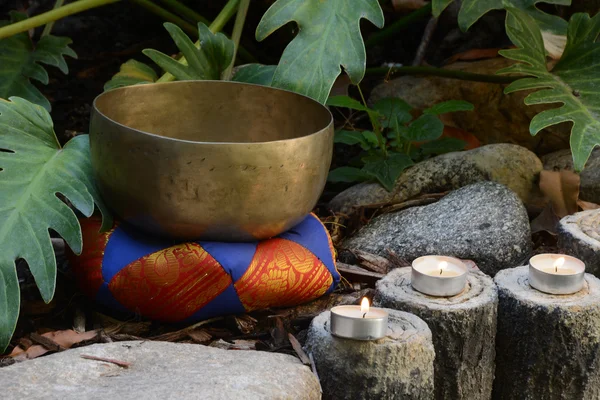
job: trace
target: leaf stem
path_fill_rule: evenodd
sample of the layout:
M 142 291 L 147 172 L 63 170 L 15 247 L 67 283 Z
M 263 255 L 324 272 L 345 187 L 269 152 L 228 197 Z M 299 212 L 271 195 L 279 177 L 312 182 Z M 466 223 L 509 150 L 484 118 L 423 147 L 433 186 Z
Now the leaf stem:
M 210 25 L 209 28 L 214 34 L 222 30 L 227 23 L 233 16 L 237 10 L 238 6 L 240 0 L 228 0 L 228 2 L 217 16 Z M 170 82 L 175 80 L 175 77 L 171 73 L 166 72 L 155 82 Z M 183 56 L 177 61 L 184 65 L 188 65 L 187 61 Z M 200 41 L 198 41 L 194 44 L 199 48 L 200 46 Z
M 372 47 L 390 38 L 400 31 L 406 28 L 411 24 L 430 15 L 432 9 L 431 2 L 421 8 L 399 19 L 382 30 L 372 34 L 369 37 L 365 42 L 365 47 Z
M 164 4 L 171 8 L 171 9 L 182 17 L 193 23 L 201 22 L 206 25 L 210 25 L 210 21 L 205 18 L 194 10 L 190 8 L 186 5 L 182 3 L 177 0 L 159 0 Z
M 130 0 L 131 2 L 136 4 L 144 8 L 162 18 L 167 21 L 171 22 L 177 25 L 182 29 L 194 37 L 198 37 L 198 31 L 196 27 L 192 24 L 183 19 L 148 0 Z
M 371 123 L 373 127 L 373 130 L 377 137 L 379 147 L 386 158 L 387 158 L 387 151 L 384 139 L 381 131 L 379 122 L 375 118 L 372 112 L 367 111 L 368 116 Z M 362 101 L 363 105 L 367 108 L 369 108 L 363 93 L 360 87 L 360 85 L 356 85 Z
M 53 27 L 55 21 L 49 21 L 44 28 L 42 33 L 41 36 L 42 37 L 49 35 Z M 62 7 L 64 3 L 64 0 L 56 0 L 53 9 L 56 9 Z
M 231 78 L 233 68 L 235 64 L 236 57 L 237 51 L 238 53 L 239 44 L 245 22 L 248 10 L 250 4 L 250 0 L 241 0 L 238 9 L 232 33 L 231 38 L 234 43 L 234 52 L 231 64 L 226 69 L 223 74 L 223 80 L 230 80 Z
M 65 17 L 74 14 L 93 8 L 102 6 L 120 1 L 121 0 L 80 0 L 73 3 L 57 8 L 27 19 L 0 28 L 0 39 L 12 36 L 49 23 Z
M 481 74 L 441 68 L 420 66 L 403 66 L 399 67 L 394 67 L 390 68 L 386 67 L 382 67 L 366 68 L 366 75 L 384 75 L 388 74 L 409 75 L 423 75 L 438 76 L 453 79 L 482 82 L 505 84 L 511 83 L 516 80 L 522 78 L 515 76 L 504 76 Z

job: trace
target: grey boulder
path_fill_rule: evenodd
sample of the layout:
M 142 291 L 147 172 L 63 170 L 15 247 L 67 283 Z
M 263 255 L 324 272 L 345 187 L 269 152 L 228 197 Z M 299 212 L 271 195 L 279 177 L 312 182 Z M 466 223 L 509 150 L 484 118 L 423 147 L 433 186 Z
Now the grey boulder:
M 321 399 L 319 382 L 309 369 L 292 356 L 255 351 L 228 351 L 200 345 L 145 341 L 131 341 L 100 344 L 70 350 L 3 368 L 0 371 L 0 384 L 3 400 L 29 399 L 76 399 L 96 400 L 117 399 L 121 400 L 184 399 L 229 399 Z M 119 360 L 131 363 L 130 367 L 126 369 L 111 363 L 80 358 L 82 354 Z
M 395 213 L 385 214 L 375 218 L 353 236 L 343 242 L 342 247 L 349 250 L 357 249 L 384 256 L 390 251 L 409 261 L 424 255 L 447 255 L 475 261 L 484 273 L 493 276 L 500 270 L 523 264 L 531 252 L 530 226 L 526 210 L 517 196 L 505 186 L 491 182 L 482 182 L 467 186 L 452 192 L 436 203 L 424 206 L 411 208 Z
M 389 192 L 377 183 L 362 183 L 349 188 L 338 195 L 329 203 L 329 208 L 334 211 L 350 214 L 359 207 L 371 204 L 397 204 L 422 194 L 446 192 L 481 181 L 493 181 L 507 186 L 526 204 L 539 202 L 539 191 L 537 182 L 543 164 L 535 154 L 523 147 L 511 144 L 492 144 L 468 151 L 448 153 L 419 163 L 405 171 L 397 180 L 393 191 Z

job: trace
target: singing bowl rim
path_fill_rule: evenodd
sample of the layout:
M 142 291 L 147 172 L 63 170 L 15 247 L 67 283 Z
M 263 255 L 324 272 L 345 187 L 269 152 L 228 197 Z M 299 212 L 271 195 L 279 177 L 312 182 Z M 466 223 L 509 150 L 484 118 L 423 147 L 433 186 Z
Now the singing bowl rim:
M 113 124 L 140 134 L 149 136 L 153 138 L 183 143 L 199 145 L 222 145 L 263 146 L 269 143 L 281 143 L 304 139 L 321 134 L 328 131 L 334 125 L 334 119 L 330 110 L 327 106 L 308 96 L 289 90 L 262 85 L 242 82 L 218 80 L 180 80 L 169 82 L 157 82 L 120 87 L 103 92 L 95 97 L 92 104 L 92 110 L 100 116 Z M 328 123 L 320 129 L 305 135 L 290 138 L 265 141 L 248 142 L 212 141 L 200 141 L 180 139 L 161 135 L 149 132 L 128 126 L 117 121 L 107 115 L 98 108 L 97 103 L 100 99 L 118 91 L 137 90 L 149 90 L 148 88 L 154 88 L 159 85 L 177 85 L 180 84 L 197 84 L 201 85 L 206 84 L 210 85 L 214 84 L 219 85 L 236 85 L 253 87 L 280 92 L 286 93 L 299 98 L 303 98 L 314 104 L 317 108 L 321 108 L 328 116 Z

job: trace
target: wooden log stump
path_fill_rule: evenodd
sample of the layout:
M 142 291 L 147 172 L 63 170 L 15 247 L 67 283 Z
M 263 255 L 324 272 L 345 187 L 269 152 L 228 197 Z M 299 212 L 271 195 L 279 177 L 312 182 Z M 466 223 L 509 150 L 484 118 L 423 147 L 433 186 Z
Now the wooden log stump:
M 491 398 L 494 375 L 494 367 L 497 305 L 498 301 L 496 288 L 491 278 L 477 270 L 470 270 L 467 286 L 461 294 L 451 297 L 434 297 L 423 294 L 413 289 L 411 285 L 411 267 L 395 269 L 378 282 L 374 303 L 382 306 L 412 313 L 423 319 L 431 329 L 436 355 L 434 366 L 435 370 L 435 399 L 470 400 L 483 400 Z
M 359 341 L 332 336 L 329 329 L 330 311 L 323 312 L 313 320 L 309 329 L 306 345 L 306 350 L 314 356 L 316 366 L 323 390 L 323 398 L 340 400 L 383 399 L 430 400 L 433 395 L 433 363 L 435 356 L 430 330 L 425 322 L 414 315 L 394 310 L 385 310 L 389 312 L 388 336 L 375 341 Z
M 580 292 L 570 295 L 553 295 L 540 292 L 530 286 L 528 280 L 528 267 L 518 267 L 501 271 L 495 277 L 499 298 L 496 349 L 496 376 L 492 398 L 500 400 L 549 400 L 554 399 L 583 400 L 600 399 L 600 280 L 586 273 L 584 287 Z
M 600 209 L 581 212 L 561 218 L 558 228 L 558 247 L 566 254 L 571 255 L 580 259 L 586 264 L 586 271 L 600 278 Z

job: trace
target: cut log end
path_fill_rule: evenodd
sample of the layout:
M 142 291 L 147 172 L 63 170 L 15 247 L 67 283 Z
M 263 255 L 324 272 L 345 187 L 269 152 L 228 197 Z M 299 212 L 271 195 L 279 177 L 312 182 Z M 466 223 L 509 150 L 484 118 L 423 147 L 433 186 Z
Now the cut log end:
M 433 363 L 435 354 L 432 342 L 431 332 L 426 323 L 414 315 L 394 310 L 385 310 L 389 312 L 388 336 L 377 341 L 360 341 L 338 338 L 331 335 L 329 329 L 330 311 L 324 312 L 314 319 L 309 330 L 306 346 L 307 353 L 313 354 L 321 381 L 324 399 L 431 399 L 433 392 Z

